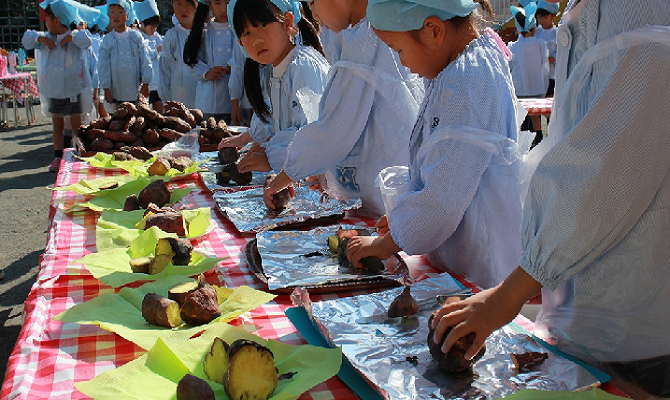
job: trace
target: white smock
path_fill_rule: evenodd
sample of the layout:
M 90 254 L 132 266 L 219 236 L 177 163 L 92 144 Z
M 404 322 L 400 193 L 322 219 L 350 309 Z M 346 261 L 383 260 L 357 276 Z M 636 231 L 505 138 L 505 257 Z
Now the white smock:
M 380 191 L 375 185 L 375 180 L 379 172 L 386 167 L 397 165 L 407 165 L 409 161 L 409 136 L 424 94 L 424 81 L 400 64 L 396 53 L 377 37 L 367 19 L 363 18 L 358 24 L 342 31 L 342 46 L 340 60 L 331 67 L 328 84 L 322 96 L 318 120 L 300 129 L 290 146 L 284 170 L 294 182 L 313 175 L 325 174 L 325 182 L 329 195 L 342 199 L 361 198 L 363 206 L 361 212 L 376 218 L 386 213 Z
M 150 36 L 141 31 L 143 36 L 146 41 L 151 61 L 152 67 L 152 73 L 153 73 L 151 81 L 149 84 L 149 91 L 157 91 L 158 89 L 160 79 L 159 76 L 160 67 L 159 66 L 159 52 L 158 47 L 163 45 L 163 37 L 157 32 Z
M 557 49 L 556 38 L 557 29 L 554 25 L 549 29 L 545 29 L 541 26 L 538 25 L 535 33 L 534 37 L 539 39 L 544 40 L 547 45 L 548 51 L 548 56 L 551 57 L 556 58 L 556 53 Z M 555 79 L 555 59 L 554 62 L 549 64 L 549 79 Z
M 186 29 L 177 23 L 173 28 L 169 29 L 164 37 L 163 46 L 159 58 L 159 63 L 160 67 L 158 92 L 160 97 L 163 101 L 175 101 L 183 103 L 187 108 L 195 108 L 196 91 L 198 82 L 194 75 L 190 72 L 190 68 L 183 62 L 183 54 L 185 43 L 191 30 Z
M 215 66 L 227 67 L 233 55 L 235 41 L 229 24 L 211 21 L 206 26 L 198 56 L 198 63 L 191 68 L 191 72 L 198 82 L 195 106 L 206 114 L 231 114 L 231 101 L 229 87 L 230 74 L 223 75 L 221 79 L 217 81 L 205 79 L 204 75 Z
M 342 41 L 343 36 L 342 32 L 335 32 L 331 30 L 324 26 L 321 26 L 319 33 L 319 38 L 321 42 L 325 56 L 328 61 L 331 65 L 338 61 L 339 61 L 343 44 Z
M 463 52 L 432 80 L 427 83 L 426 95 L 410 140 L 410 176 L 409 191 L 400 195 L 388 216 L 392 238 L 402 250 L 411 255 L 426 254 L 434 267 L 464 275 L 482 288 L 489 288 L 501 282 L 517 264 L 521 251 L 520 229 L 521 205 L 518 193 L 518 174 L 520 169 L 522 150 L 517 144 L 518 132 L 516 114 L 516 99 L 507 63 L 496 42 L 489 34 L 483 34 L 469 44 Z
M 271 124 L 266 124 L 265 135 L 268 139 L 259 142 L 266 150 L 266 154 L 270 165 L 274 171 L 279 172 L 284 164 L 288 147 L 299 128 L 314 120 L 318 114 L 318 99 L 326 85 L 329 65 L 326 59 L 312 47 L 299 45 L 293 49 L 277 67 L 273 67 L 269 81 L 269 93 L 272 116 Z M 257 134 L 263 130 L 255 129 L 254 140 L 263 139 Z
M 101 89 L 111 89 L 112 98 L 116 101 L 138 101 L 140 82 L 150 82 L 153 75 L 150 57 L 146 44 L 140 31 L 128 28 L 122 33 L 113 31 L 105 35 L 101 44 L 98 62 L 98 70 Z
M 89 32 L 85 30 L 68 31 L 62 35 L 52 35 L 47 32 L 40 32 L 28 29 L 23 35 L 22 44 L 28 50 L 34 49 L 36 53 L 38 85 L 40 89 L 40 96 L 42 113 L 48 117 L 53 116 L 49 112 L 49 99 L 70 99 L 75 102 L 78 95 L 81 95 L 80 100 L 83 115 L 92 109 L 92 91 L 91 76 L 88 69 L 88 49 L 91 45 L 91 38 Z M 38 42 L 39 37 L 47 37 L 54 41 L 56 47 L 52 50 L 42 43 Z M 72 41 L 61 47 L 60 43 L 68 34 L 72 34 Z
M 629 361 L 670 354 L 670 247 L 667 240 L 670 226 L 670 136 L 667 131 L 670 112 L 670 81 L 667 73 L 670 60 L 670 3 L 666 0 L 631 2 L 624 0 L 584 0 L 565 16 L 558 32 L 557 87 L 547 145 L 557 142 L 541 161 L 530 183 L 522 225 L 524 251 L 520 266 L 544 287 L 541 313 L 537 317 L 536 334 L 555 340 L 560 349 L 588 361 Z
M 228 85 L 229 93 L 231 100 L 238 100 L 240 109 L 253 109 L 249 101 L 244 88 L 244 66 L 246 61 L 240 45 L 237 41 L 233 41 L 233 49 L 231 59 L 227 62 L 231 69 Z
M 548 48 L 544 40 L 533 37 L 524 37 L 520 35 L 518 41 L 510 43 L 508 47 L 513 56 L 512 60 L 508 61 L 516 93 L 520 97 L 544 97 L 547 91 L 549 79 L 549 75 Z

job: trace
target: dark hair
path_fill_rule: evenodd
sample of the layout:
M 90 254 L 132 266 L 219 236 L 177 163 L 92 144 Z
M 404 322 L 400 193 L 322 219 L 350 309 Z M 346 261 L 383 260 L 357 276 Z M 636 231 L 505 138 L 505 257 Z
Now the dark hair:
M 97 34 L 100 30 L 99 26 L 96 24 L 88 28 L 89 32 L 94 33 L 92 34 Z
M 314 17 L 310 7 L 309 6 L 308 1 L 300 1 L 302 9 L 302 13 L 303 17 L 307 19 L 314 27 L 317 32 L 321 31 L 320 30 L 320 25 L 319 23 Z
M 145 26 L 148 25 L 154 26 L 158 26 L 160 22 L 160 18 L 157 14 L 156 16 L 151 17 L 144 20 L 142 22 Z
M 209 6 L 199 1 L 197 5 L 189 35 L 185 43 L 183 54 L 183 59 L 184 63 L 190 66 L 195 66 L 198 62 L 198 55 L 201 44 L 203 31 L 206 20 L 209 18 Z
M 535 15 L 537 16 L 535 17 L 542 17 L 550 15 L 554 15 L 549 11 L 547 10 L 542 8 L 538 8 Z
M 233 11 L 232 19 L 233 23 L 233 28 L 237 37 L 240 37 L 247 23 L 256 26 L 265 23 L 284 22 L 284 13 L 269 0 L 238 0 Z M 267 123 L 271 115 L 270 108 L 263 95 L 260 79 L 260 65 L 252 59 L 247 59 L 244 68 L 244 83 L 245 91 L 254 110 L 260 119 Z M 310 46 L 323 55 L 324 53 L 315 26 L 306 18 L 301 18 L 297 25 L 301 36 L 303 45 Z M 303 10 L 310 10 L 307 5 L 303 3 Z
M 461 27 L 459 26 L 466 23 L 475 25 L 477 29 L 481 30 L 488 25 L 493 18 L 494 13 L 491 5 L 490 0 L 473 0 L 475 3 L 479 3 L 481 11 L 474 11 L 470 14 L 466 16 L 462 17 L 459 16 L 449 19 L 454 23 L 456 27 Z
M 519 26 L 520 26 L 523 28 L 525 28 L 526 18 L 522 13 L 519 12 L 515 14 L 514 17 Z M 523 29 L 522 30 L 523 32 Z

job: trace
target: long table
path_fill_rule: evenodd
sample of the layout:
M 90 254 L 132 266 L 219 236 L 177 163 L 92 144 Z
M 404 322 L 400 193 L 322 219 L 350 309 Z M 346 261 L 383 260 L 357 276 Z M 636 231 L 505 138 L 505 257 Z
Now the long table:
M 146 353 L 143 349 L 113 333 L 94 326 L 54 321 L 56 315 L 74 305 L 84 302 L 104 293 L 116 292 L 114 288 L 106 286 L 89 274 L 81 264 L 71 262 L 95 251 L 95 226 L 99 214 L 90 210 L 66 213 L 65 209 L 86 197 L 69 191 L 54 191 L 51 203 L 47 245 L 41 258 L 37 278 L 25 302 L 24 323 L 19 338 L 9 359 L 5 378 L 0 395 L 1 399 L 79 399 L 87 397 L 74 387 L 75 382 L 90 380 L 103 372 L 116 368 Z M 213 229 L 205 236 L 192 240 L 193 246 L 225 259 L 207 274 L 207 279 L 231 287 L 247 285 L 260 290 L 267 289 L 249 270 L 245 256 L 245 246 L 255 235 L 242 234 L 216 210 L 213 214 Z M 250 327 L 261 337 L 276 339 L 288 344 L 301 344 L 306 343 L 285 315 L 284 310 L 292 305 L 289 295 L 279 295 L 272 301 L 231 321 L 233 325 Z M 56 182 L 58 187 L 121 173 L 121 170 L 106 170 L 91 168 L 87 163 L 74 160 L 69 150 L 61 165 Z M 177 186 L 195 189 L 180 202 L 189 207 L 210 207 L 215 210 L 216 204 L 196 173 L 172 183 Z M 356 395 L 336 376 L 302 394 L 301 399 L 357 399 Z M 420 279 L 435 271 L 425 257 L 406 257 L 413 278 Z M 347 216 L 343 222 L 347 223 L 372 225 L 374 221 Z M 315 301 L 350 295 L 354 293 L 340 293 L 328 295 L 312 296 Z M 467 283 L 461 276 L 460 281 Z

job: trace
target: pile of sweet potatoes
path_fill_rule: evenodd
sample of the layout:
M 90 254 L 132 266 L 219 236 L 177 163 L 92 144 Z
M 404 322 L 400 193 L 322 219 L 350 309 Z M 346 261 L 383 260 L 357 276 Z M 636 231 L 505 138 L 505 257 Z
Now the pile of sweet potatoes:
M 136 103 L 127 102 L 121 103 L 119 107 L 112 115 L 94 120 L 88 125 L 81 125 L 76 133 L 83 145 L 85 151 L 100 152 L 112 152 L 126 146 L 135 146 L 153 149 L 161 148 L 167 144 L 178 140 L 185 134 L 198 126 L 202 127 L 199 139 L 201 146 L 209 144 L 213 145 L 218 144 L 223 137 L 227 137 L 231 135 L 224 121 L 217 122 L 212 118 L 205 120 L 202 112 L 197 109 L 189 109 L 181 103 L 172 101 L 166 102 L 163 114 L 156 112 L 144 100 Z

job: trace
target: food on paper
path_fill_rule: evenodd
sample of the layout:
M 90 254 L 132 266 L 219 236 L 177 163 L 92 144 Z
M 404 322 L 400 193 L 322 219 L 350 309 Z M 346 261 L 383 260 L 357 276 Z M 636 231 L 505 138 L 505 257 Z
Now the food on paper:
M 178 303 L 165 297 L 155 293 L 147 293 L 143 298 L 141 311 L 144 319 L 150 324 L 169 328 L 173 328 L 181 324 L 182 320 Z
M 177 400 L 215 400 L 215 394 L 213 390 L 205 380 L 190 374 L 186 374 L 178 383 L 177 388 Z
M 159 207 L 162 207 L 170 202 L 170 196 L 171 194 L 165 182 L 161 180 L 156 180 L 148 185 L 143 189 L 140 192 L 138 196 L 138 203 L 140 207 L 146 209 L 151 202 Z
M 217 291 L 213 286 L 205 284 L 187 295 L 181 308 L 181 318 L 187 323 L 194 326 L 206 324 L 210 322 L 221 315 L 218 300 Z
M 147 169 L 147 173 L 151 176 L 156 176 L 154 175 L 162 176 L 166 175 L 171 168 L 170 164 L 168 160 L 164 158 L 157 158 Z
M 273 353 L 266 347 L 254 341 L 243 339 L 238 339 L 230 345 L 228 352 L 229 363 L 227 372 L 224 379 L 224 385 L 226 393 L 232 400 L 265 400 L 271 397 L 277 385 L 278 375 Z
M 229 347 L 228 343 L 220 338 L 216 337 L 213 342 L 209 352 L 205 354 L 205 357 L 203 363 L 204 371 L 209 380 L 216 382 L 223 385 L 225 381 L 225 376 L 228 370 L 229 364 L 229 359 L 228 355 Z

